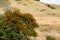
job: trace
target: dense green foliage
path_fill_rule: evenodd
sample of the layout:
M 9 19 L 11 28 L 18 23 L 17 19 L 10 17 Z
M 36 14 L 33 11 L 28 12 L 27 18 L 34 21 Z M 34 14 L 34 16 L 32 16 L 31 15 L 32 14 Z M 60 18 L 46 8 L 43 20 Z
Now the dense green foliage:
M 54 37 L 48 36 L 47 35 L 46 40 L 56 40 Z
M 39 26 L 37 25 L 35 20 L 32 15 L 28 14 L 23 14 L 20 12 L 18 11 L 20 10 L 13 10 L 15 11 L 7 10 L 4 15 L 0 15 L 0 40 L 28 40 L 28 37 L 26 36 L 32 36 L 36 37 L 37 35 L 38 34 L 34 31 L 34 27 L 35 28 Z

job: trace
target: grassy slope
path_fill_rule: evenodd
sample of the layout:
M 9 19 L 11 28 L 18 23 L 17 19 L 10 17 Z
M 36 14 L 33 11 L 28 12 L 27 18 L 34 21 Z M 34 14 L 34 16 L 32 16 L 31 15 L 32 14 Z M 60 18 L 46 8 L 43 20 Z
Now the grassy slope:
M 60 15 L 59 14 L 60 14 L 60 11 L 59 11 L 60 9 L 59 9 L 59 6 L 54 5 L 54 7 L 57 8 L 53 10 L 53 9 L 52 9 L 46 6 L 45 4 L 42 4 L 43 3 L 37 2 L 37 1 L 20 1 L 20 2 L 18 2 L 19 4 L 16 3 L 12 1 L 10 5 L 11 7 L 16 7 L 16 8 L 21 9 L 22 12 L 24 12 L 24 13 L 29 13 L 32 14 L 35 18 L 38 24 L 39 23 L 40 26 L 40 29 L 38 30 L 43 29 L 44 30 L 45 27 L 47 31 L 48 29 L 53 29 L 54 30 L 60 29 Z M 48 34 L 47 32 L 45 35 L 44 33 L 40 33 L 37 31 L 38 32 L 40 37 L 37 38 L 39 40 L 40 37 L 41 37 L 41 40 L 44 40 L 44 39 L 46 35 L 51 35 L 52 36 L 52 35 L 55 36 L 57 40 L 59 40 L 59 37 L 60 35 L 56 35 L 53 33 L 53 34 L 50 33 Z M 50 32 L 50 31 L 49 31 Z M 42 36 L 42 37 L 41 37 Z M 43 39 L 42 39 L 43 38 Z
M 60 9 L 60 5 L 50 4 L 48 5 L 52 6 L 57 9 Z

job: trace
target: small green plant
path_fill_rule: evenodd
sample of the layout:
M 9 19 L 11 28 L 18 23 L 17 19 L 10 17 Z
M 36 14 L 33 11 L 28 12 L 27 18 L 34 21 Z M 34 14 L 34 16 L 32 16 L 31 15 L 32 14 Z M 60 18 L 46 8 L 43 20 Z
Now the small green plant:
M 48 36 L 47 35 L 46 40 L 56 40 L 54 37 Z
M 41 1 L 39 0 L 34 0 L 37 1 Z
M 0 16 L 0 40 L 27 40 L 29 38 L 26 36 L 32 36 L 36 37 L 37 35 L 37 34 L 34 29 L 34 28 L 38 27 L 38 26 L 35 19 L 34 18 L 31 14 L 23 14 L 18 10 L 10 11 L 12 10 L 8 10 L 4 12 L 6 13 L 5 14 Z

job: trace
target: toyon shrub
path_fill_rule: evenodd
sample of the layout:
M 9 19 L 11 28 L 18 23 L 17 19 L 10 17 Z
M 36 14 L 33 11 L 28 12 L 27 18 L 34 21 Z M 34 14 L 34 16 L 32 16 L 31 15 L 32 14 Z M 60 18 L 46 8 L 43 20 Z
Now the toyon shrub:
M 38 24 L 37 24 L 35 19 L 34 18 L 31 14 L 21 14 L 23 13 L 19 11 L 21 10 L 13 10 L 15 11 L 10 10 L 6 10 L 4 14 L 5 15 L 1 15 L 0 13 L 0 40 L 28 40 L 28 37 L 26 36 L 31 36 L 36 37 L 37 35 L 37 34 L 34 29 L 34 28 L 38 27 Z

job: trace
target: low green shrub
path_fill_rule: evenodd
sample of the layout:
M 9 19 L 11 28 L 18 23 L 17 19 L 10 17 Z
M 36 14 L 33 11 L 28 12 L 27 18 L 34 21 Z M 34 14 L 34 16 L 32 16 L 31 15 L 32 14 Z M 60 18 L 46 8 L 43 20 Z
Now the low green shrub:
M 48 36 L 47 35 L 46 40 L 56 40 L 54 37 Z
M 18 10 L 10 11 L 12 10 L 9 10 L 5 11 L 5 13 L 3 17 L 1 14 L 0 19 L 0 39 L 3 40 L 27 40 L 29 38 L 26 36 L 32 36 L 36 37 L 37 35 L 37 34 L 34 29 L 34 28 L 38 27 L 38 26 L 35 19 L 34 18 L 31 14 L 21 14 L 23 13 Z

